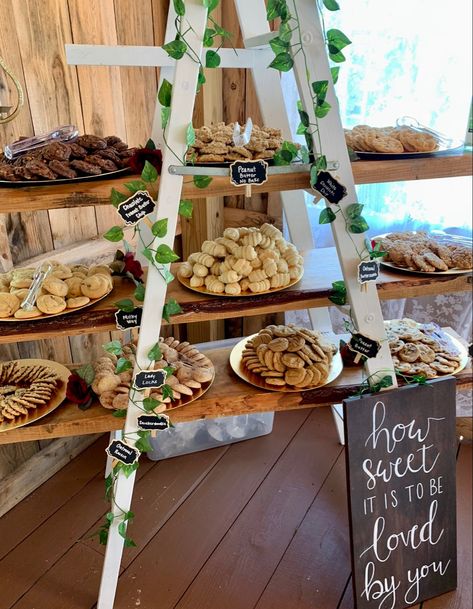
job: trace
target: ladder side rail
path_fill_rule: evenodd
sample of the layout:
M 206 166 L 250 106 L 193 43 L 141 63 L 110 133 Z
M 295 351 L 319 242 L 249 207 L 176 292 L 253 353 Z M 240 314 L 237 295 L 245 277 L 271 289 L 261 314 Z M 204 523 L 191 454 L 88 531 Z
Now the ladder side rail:
M 179 157 L 183 157 L 186 151 L 185 137 L 187 126 L 192 120 L 198 74 L 198 65 L 190 58 L 186 56 L 176 64 L 172 101 L 172 107 L 168 129 L 168 141 L 171 148 Z M 159 271 L 150 264 L 136 356 L 137 362 L 133 374 L 148 366 L 148 352 L 159 339 L 162 314 L 166 295 L 167 287 Z M 168 218 L 168 232 L 162 242 L 172 248 L 174 240 L 183 176 L 169 174 L 168 168 L 174 161 L 174 154 L 166 148 L 164 152 L 163 165 L 156 211 L 153 220 Z M 98 604 L 97 609 L 112 609 L 114 601 L 123 547 L 123 539 L 118 532 L 118 519 L 114 519 L 110 527 L 102 575 Z M 186 17 L 193 29 L 188 38 L 194 50 L 201 56 L 203 36 L 207 20 L 207 9 L 203 7 L 201 0 L 186 0 Z M 111 507 L 114 514 L 119 516 L 122 510 L 129 511 L 134 485 L 134 473 L 127 479 L 121 471 L 118 475 L 115 490 L 115 504 Z M 141 412 L 132 402 L 142 399 L 141 394 L 132 391 L 125 424 L 124 437 L 126 438 L 137 431 L 137 419 Z
M 311 92 L 306 76 L 308 72 L 311 81 L 327 80 L 329 84 L 327 98 L 332 108 L 326 117 L 318 121 L 323 149 L 328 161 L 336 159 L 341 163 L 336 175 L 347 190 L 347 196 L 339 203 L 342 209 L 357 202 L 357 197 L 351 165 L 345 141 L 338 103 L 332 80 L 319 13 L 313 0 L 290 0 L 290 9 L 293 14 L 298 12 L 304 43 L 307 65 L 302 52 L 294 56 L 294 69 L 303 106 L 312 123 L 316 123 Z M 391 374 L 394 386 L 397 385 L 391 356 L 387 339 L 380 305 L 375 283 L 368 283 L 362 287 L 357 280 L 357 267 L 360 261 L 357 251 L 361 252 L 365 249 L 364 240 L 366 235 L 348 233 L 342 215 L 338 214 L 336 219 L 331 225 L 355 324 L 358 331 L 366 336 L 381 342 L 381 348 L 376 358 L 368 359 L 365 367 L 369 376 L 382 371 L 382 375 Z M 318 143 L 314 133 L 314 150 L 318 150 Z

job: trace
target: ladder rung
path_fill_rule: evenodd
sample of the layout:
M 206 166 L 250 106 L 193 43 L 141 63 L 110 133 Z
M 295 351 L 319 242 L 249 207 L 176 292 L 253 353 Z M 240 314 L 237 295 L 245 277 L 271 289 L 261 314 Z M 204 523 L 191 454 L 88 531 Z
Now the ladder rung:
M 278 35 L 278 32 L 271 32 L 249 38 L 244 41 L 245 48 L 250 49 L 254 49 L 268 46 L 270 41 Z
M 170 174 L 175 175 L 183 175 L 181 176 L 192 175 L 219 176 L 228 177 L 230 174 L 230 170 L 228 167 L 188 166 L 170 165 L 168 170 Z M 312 164 L 294 163 L 290 165 L 272 166 L 268 167 L 268 175 L 279 175 L 297 173 L 309 172 Z M 329 172 L 330 171 L 334 171 L 338 169 L 339 165 L 338 161 L 327 162 Z

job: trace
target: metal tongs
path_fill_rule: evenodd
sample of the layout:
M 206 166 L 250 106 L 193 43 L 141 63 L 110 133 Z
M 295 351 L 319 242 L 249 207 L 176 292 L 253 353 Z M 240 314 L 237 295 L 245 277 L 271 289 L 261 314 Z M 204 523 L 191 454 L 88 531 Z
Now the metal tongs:
M 30 287 L 27 295 L 21 304 L 21 308 L 27 311 L 31 311 L 35 305 L 38 295 L 44 281 L 52 269 L 52 265 L 48 262 L 43 262 L 36 270 L 33 277 L 33 281 Z
M 434 137 L 438 143 L 446 148 L 451 148 L 461 146 L 462 142 L 449 137 L 439 132 L 421 124 L 420 124 L 418 120 L 412 117 L 404 116 L 397 119 L 395 124 L 399 127 L 408 127 L 420 133 L 426 133 Z
M 4 153 L 7 159 L 12 160 L 24 153 L 47 145 L 54 142 L 66 142 L 76 138 L 79 132 L 76 126 L 72 125 L 66 125 L 55 129 L 50 132 L 19 140 L 4 147 Z
M 234 146 L 238 147 L 242 147 L 249 143 L 250 141 L 253 128 L 253 123 L 251 118 L 248 118 L 243 133 L 241 133 L 241 125 L 237 122 L 235 123 L 233 133 L 233 140 Z

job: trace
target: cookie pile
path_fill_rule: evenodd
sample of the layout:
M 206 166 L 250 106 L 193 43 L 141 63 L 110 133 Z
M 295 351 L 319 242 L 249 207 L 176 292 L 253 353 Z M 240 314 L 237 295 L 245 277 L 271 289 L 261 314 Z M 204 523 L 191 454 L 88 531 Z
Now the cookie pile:
M 187 151 L 187 161 L 195 163 L 222 162 L 239 160 L 272 159 L 277 150 L 281 147 L 283 141 L 281 130 L 254 125 L 249 143 L 244 146 L 234 146 L 233 139 L 234 122 L 227 125 L 222 121 L 214 125 L 201 127 L 195 131 L 196 141 Z
M 400 154 L 408 152 L 432 152 L 438 149 L 438 141 L 432 135 L 412 129 L 408 127 L 391 127 L 375 128 L 368 125 L 358 125 L 350 130 L 345 130 L 345 138 L 348 147 L 355 151 L 364 152 Z
M 461 361 L 460 353 L 447 334 L 436 324 L 420 324 L 410 319 L 406 318 L 401 320 L 386 321 L 385 324 L 391 353 L 396 372 L 407 376 L 420 374 L 430 379 L 440 376 L 454 373 L 458 367 Z
M 23 154 L 13 161 L 8 160 L 4 155 L 0 156 L 0 180 L 13 181 L 34 181 L 41 180 L 70 179 L 82 176 L 95 175 L 112 172 L 128 166 L 129 159 L 135 152 L 117 136 L 108 136 L 103 138 L 93 135 L 82 135 L 67 143 L 55 142 Z
M 181 342 L 171 337 L 160 339 L 159 344 L 162 356 L 160 360 L 155 362 L 154 370 L 170 367 L 174 370 L 174 374 L 168 377 L 165 384 L 172 388 L 173 396 L 164 398 L 161 390 L 152 390 L 149 396 L 163 403 L 155 410 L 156 414 L 169 408 L 176 407 L 195 398 L 200 391 L 207 388 L 214 376 L 214 368 L 210 359 L 200 352 L 188 342 Z M 95 377 L 91 387 L 98 396 L 103 407 L 110 409 L 124 409 L 128 408 L 129 392 L 133 375 L 131 370 L 116 375 L 115 369 L 117 360 L 116 355 L 108 354 L 100 358 L 94 364 Z M 123 346 L 123 357 L 129 360 L 134 367 L 136 348 L 132 343 Z
M 454 243 L 423 231 L 415 232 L 408 232 L 389 233 L 386 237 L 375 239 L 381 246 L 381 250 L 388 254 L 384 259 L 398 266 L 415 270 L 427 272 L 446 271 L 450 269 L 471 269 L 473 265 L 472 250 L 464 245 Z
M 329 375 L 330 367 L 333 357 L 337 350 L 336 346 L 324 341 L 321 334 L 304 328 L 292 325 L 269 325 L 247 341 L 242 356 L 242 365 L 252 379 L 256 376 L 258 382 L 266 384 L 273 389 L 299 389 L 304 390 L 313 388 L 325 383 Z
M 60 378 L 54 370 L 43 365 L 25 366 L 15 361 L 0 364 L 0 423 L 13 421 L 18 418 L 28 414 L 28 410 L 34 410 L 47 404 L 56 393 L 59 384 Z
M 293 281 L 301 278 L 303 271 L 303 259 L 295 246 L 285 240 L 280 230 L 270 224 L 264 224 L 260 227 L 227 228 L 219 239 L 204 241 L 200 251 L 190 255 L 187 261 L 179 266 L 178 276 L 192 288 L 202 288 L 208 292 L 216 294 L 239 295 L 256 294 L 286 287 Z
M 113 284 L 110 266 L 101 264 L 89 267 L 81 264 L 73 265 L 64 265 L 53 260 L 48 262 L 52 265 L 52 270 L 45 279 L 40 290 L 34 307 L 28 311 L 19 307 L 26 297 L 33 280 L 36 269 L 28 267 L 16 269 L 0 275 L 0 318 L 14 317 L 18 319 L 30 319 L 45 315 L 58 314 L 67 309 L 72 309 L 84 306 L 93 300 L 101 297 L 111 291 Z

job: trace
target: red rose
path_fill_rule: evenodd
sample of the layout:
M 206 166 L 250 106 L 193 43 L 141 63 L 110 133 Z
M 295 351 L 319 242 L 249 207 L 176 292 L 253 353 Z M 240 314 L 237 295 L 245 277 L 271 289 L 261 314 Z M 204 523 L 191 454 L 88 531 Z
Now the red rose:
M 129 160 L 129 165 L 135 173 L 141 173 L 145 165 L 145 161 L 147 161 L 156 168 L 159 175 L 161 173 L 162 163 L 162 155 L 161 150 L 148 148 L 137 148 L 134 153 Z
M 66 391 L 66 397 L 72 402 L 82 406 L 86 405 L 92 398 L 92 393 L 90 388 L 87 384 L 85 380 L 78 375 L 73 373 L 69 376 Z
M 123 259 L 124 267 L 123 272 L 129 273 L 133 276 L 135 280 L 140 281 L 143 274 L 144 273 L 141 265 L 139 261 L 134 258 L 134 254 L 131 252 L 125 254 Z

